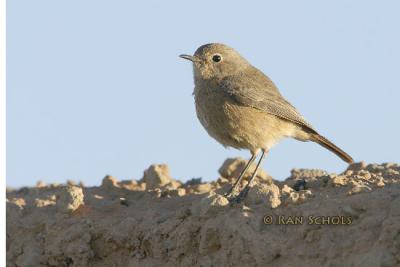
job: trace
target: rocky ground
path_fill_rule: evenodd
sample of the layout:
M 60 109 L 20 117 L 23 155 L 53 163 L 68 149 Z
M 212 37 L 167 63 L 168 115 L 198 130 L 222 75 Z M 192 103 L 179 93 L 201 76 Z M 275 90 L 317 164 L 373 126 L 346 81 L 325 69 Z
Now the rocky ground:
M 152 165 L 145 171 L 142 179 L 138 181 L 118 181 L 115 177 L 105 176 L 100 187 L 86 187 L 70 182 L 66 185 L 47 185 L 39 182 L 35 188 L 7 189 L 7 266 L 225 266 L 400 266 L 400 166 L 396 164 L 374 164 L 356 163 L 340 174 L 330 174 L 320 170 L 295 169 L 285 181 L 275 181 L 262 170 L 257 177 L 244 204 L 230 205 L 223 194 L 233 182 L 246 162 L 241 159 L 227 159 L 219 170 L 220 176 L 215 182 L 203 183 L 199 178 L 183 183 L 171 178 L 167 165 Z

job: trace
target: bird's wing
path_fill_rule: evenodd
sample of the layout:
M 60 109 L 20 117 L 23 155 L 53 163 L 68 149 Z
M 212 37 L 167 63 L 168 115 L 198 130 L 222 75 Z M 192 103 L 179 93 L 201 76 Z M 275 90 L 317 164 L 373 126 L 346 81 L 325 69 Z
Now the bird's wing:
M 269 78 L 256 68 L 252 67 L 242 73 L 227 77 L 220 81 L 220 88 L 229 96 L 239 104 L 252 107 L 264 111 L 268 113 L 297 124 L 302 127 L 304 127 L 313 132 L 316 132 L 313 128 L 289 102 L 282 97 L 274 83 Z

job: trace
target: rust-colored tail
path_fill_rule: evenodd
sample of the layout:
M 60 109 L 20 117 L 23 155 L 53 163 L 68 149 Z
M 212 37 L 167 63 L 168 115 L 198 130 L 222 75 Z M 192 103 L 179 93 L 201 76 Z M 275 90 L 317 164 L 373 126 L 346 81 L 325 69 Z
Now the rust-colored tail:
M 353 160 L 351 156 L 350 156 L 345 152 L 324 137 L 318 134 L 313 134 L 311 137 L 311 141 L 313 141 L 317 143 L 334 153 L 341 158 L 341 159 L 350 164 L 353 163 Z

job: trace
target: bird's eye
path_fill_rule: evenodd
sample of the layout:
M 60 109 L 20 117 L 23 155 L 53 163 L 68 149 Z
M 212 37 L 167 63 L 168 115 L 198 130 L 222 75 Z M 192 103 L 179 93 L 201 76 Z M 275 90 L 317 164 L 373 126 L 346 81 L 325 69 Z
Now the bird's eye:
M 212 60 L 215 62 L 220 62 L 222 58 L 220 55 L 216 54 L 214 56 L 213 54 Z

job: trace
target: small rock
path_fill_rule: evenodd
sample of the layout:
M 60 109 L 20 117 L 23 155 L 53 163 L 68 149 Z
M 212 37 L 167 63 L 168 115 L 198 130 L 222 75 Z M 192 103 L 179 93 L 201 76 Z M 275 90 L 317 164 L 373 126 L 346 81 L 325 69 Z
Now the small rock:
M 218 170 L 221 176 L 228 179 L 232 182 L 236 181 L 242 171 L 245 167 L 248 161 L 241 158 L 229 158 L 224 161 L 224 162 L 222 166 Z M 259 180 L 264 181 L 268 183 L 272 183 L 272 177 L 271 177 L 261 168 L 259 168 L 256 176 Z M 256 168 L 256 164 L 254 163 L 253 163 L 246 172 L 244 176 L 244 179 L 248 179 L 252 174 Z
M 72 186 L 73 186 L 77 185 L 76 182 L 70 179 L 67 180 L 67 185 Z
M 152 190 L 150 189 L 160 188 L 164 186 L 169 185 L 169 189 L 174 189 L 180 186 L 182 184 L 172 179 L 169 172 L 169 167 L 165 164 L 155 164 L 150 166 L 146 171 L 145 169 L 144 175 L 140 182 L 146 183 L 146 190 Z
M 225 207 L 229 205 L 229 203 L 228 199 L 221 195 L 217 194 L 214 192 L 210 192 L 209 195 L 203 198 L 198 202 L 193 203 L 192 212 L 194 214 L 196 214 L 202 216 L 211 216 L 217 214 L 219 211 L 224 210 Z
M 245 199 L 245 203 L 248 204 L 258 204 L 262 203 L 268 206 L 269 207 L 274 208 L 278 207 L 281 203 L 280 196 L 280 192 L 279 187 L 274 184 L 267 185 L 265 184 L 254 184 L 249 190 L 247 198 Z
M 137 181 L 133 180 L 123 180 L 118 183 L 118 185 L 122 188 L 133 191 L 138 190 L 139 188 Z
M 174 189 L 177 191 L 177 196 L 184 196 L 186 194 L 186 190 L 183 188 Z
M 161 197 L 165 197 L 169 196 L 167 197 L 180 196 L 184 196 L 186 194 L 186 190 L 183 188 L 179 188 L 175 189 L 167 190 L 161 192 Z
M 337 175 L 332 177 L 331 175 L 330 183 L 334 186 L 342 186 L 347 184 L 349 179 L 346 176 L 342 175 L 335 176 Z
M 21 198 L 15 198 L 11 199 L 6 199 L 7 204 L 8 203 L 11 203 L 15 205 L 17 207 L 22 210 L 26 206 L 26 202 L 25 199 Z
M 218 171 L 222 177 L 229 178 L 231 178 L 238 177 L 245 164 L 246 163 L 244 159 L 240 158 L 229 158 L 225 160 L 223 164 L 219 169 Z
M 291 176 L 288 178 L 295 179 L 314 178 L 317 177 L 322 176 L 326 176 L 328 173 L 326 171 L 318 169 L 292 169 L 291 172 Z M 306 180 L 308 179 L 304 179 Z
M 171 180 L 170 183 L 166 184 L 167 185 L 162 186 L 162 189 L 173 190 L 178 188 L 182 186 L 182 183 L 178 181 L 174 180 Z
M 359 172 L 358 170 L 356 177 L 360 179 L 370 180 L 371 178 L 372 177 L 370 172 L 365 170 L 360 170 Z
M 285 184 L 282 189 L 282 194 L 289 194 L 294 191 L 294 189 Z
M 35 207 L 40 207 L 51 206 L 56 205 L 56 197 L 57 196 L 53 195 L 51 196 L 47 199 L 40 199 L 36 198 L 34 202 Z
M 351 195 L 367 191 L 371 191 L 371 188 L 365 184 L 361 182 L 358 182 L 354 180 L 352 180 L 351 183 L 354 186 L 346 193 L 349 195 Z
M 207 183 L 203 183 L 205 184 L 199 184 L 193 187 L 195 192 L 199 194 L 201 194 L 205 193 L 210 192 L 212 188 L 211 184 Z
M 148 191 L 154 194 L 156 198 L 159 198 L 163 196 L 163 193 L 160 188 L 155 188 L 155 189 Z
M 299 204 L 304 202 L 308 199 L 313 197 L 313 195 L 311 191 L 309 190 L 303 190 L 301 191 L 294 191 L 290 193 L 289 194 L 285 201 L 285 204 Z
M 358 171 L 362 169 L 364 169 L 368 166 L 367 165 L 364 161 L 359 162 L 353 163 L 348 166 L 347 170 Z
M 41 181 L 37 181 L 36 186 L 38 188 L 42 188 L 46 187 L 46 183 L 40 180 Z
M 383 178 L 381 177 L 380 177 L 376 185 L 379 187 L 381 187 L 385 186 L 385 183 Z
M 118 180 L 114 177 L 110 175 L 108 175 L 103 178 L 101 186 L 102 187 L 105 189 L 112 189 L 117 188 L 119 187 L 118 182 Z
M 61 189 L 57 196 L 56 204 L 57 206 L 57 210 L 64 213 L 68 213 L 73 211 L 77 209 L 82 205 L 84 205 L 84 195 L 82 189 L 82 188 L 75 186 L 66 186 Z

